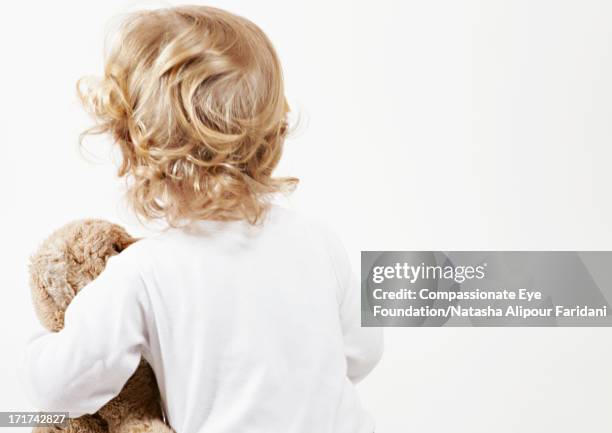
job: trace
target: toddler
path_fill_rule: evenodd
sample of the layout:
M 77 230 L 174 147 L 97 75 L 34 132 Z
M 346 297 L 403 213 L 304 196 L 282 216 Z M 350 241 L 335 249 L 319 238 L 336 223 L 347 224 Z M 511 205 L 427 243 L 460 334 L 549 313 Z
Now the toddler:
M 137 215 L 146 220 L 166 220 L 169 228 L 110 258 L 103 273 L 80 292 L 66 310 L 64 330 L 35 337 L 27 346 L 26 365 L 28 393 L 41 411 L 69 411 L 72 418 L 94 412 L 119 393 L 144 356 L 156 374 L 168 423 L 179 433 L 373 433 L 373 422 L 358 400 L 354 385 L 370 372 L 381 356 L 382 340 L 380 329 L 360 327 L 360 289 L 341 243 L 320 224 L 272 203 L 274 195 L 292 189 L 297 179 L 273 177 L 287 131 L 288 106 L 284 94 L 281 68 L 275 50 L 265 34 L 253 22 L 219 9 L 199 5 L 131 13 L 121 25 L 107 58 L 102 79 L 80 81 L 79 93 L 85 106 L 98 121 L 90 133 L 109 133 L 122 151 L 119 175 L 128 178 L 128 195 Z

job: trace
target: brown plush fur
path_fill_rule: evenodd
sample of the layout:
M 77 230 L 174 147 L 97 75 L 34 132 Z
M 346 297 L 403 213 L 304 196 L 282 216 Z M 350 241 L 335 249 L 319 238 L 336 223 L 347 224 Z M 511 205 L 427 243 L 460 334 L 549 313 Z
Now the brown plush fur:
M 66 225 L 55 232 L 43 242 L 38 251 L 32 256 L 30 264 L 30 281 L 34 306 L 38 317 L 43 326 L 52 331 L 58 331 L 64 326 L 64 312 L 71 301 L 82 288 L 98 276 L 104 268 L 108 258 L 119 253 L 137 240 L 131 236 L 120 226 L 101 220 L 80 220 Z M 141 360 L 140 365 L 119 394 L 95 414 L 72 419 L 67 427 L 35 428 L 34 433 L 169 433 L 173 431 L 163 421 L 159 392 L 153 371 L 146 361 Z

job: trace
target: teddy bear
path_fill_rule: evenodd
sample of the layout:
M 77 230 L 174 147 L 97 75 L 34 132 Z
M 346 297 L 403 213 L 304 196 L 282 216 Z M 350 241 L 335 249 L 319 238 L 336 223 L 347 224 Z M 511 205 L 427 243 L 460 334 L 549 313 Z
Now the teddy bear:
M 102 220 L 87 219 L 73 222 L 61 227 L 45 240 L 31 258 L 29 267 L 31 292 L 36 314 L 43 326 L 49 330 L 56 332 L 62 329 L 64 324 L 64 313 L 69 304 L 82 288 L 97 277 L 103 270 L 109 257 L 118 254 L 138 240 L 129 235 L 121 226 Z M 164 422 L 160 394 L 152 368 L 145 360 L 141 359 L 139 366 L 118 395 L 99 410 L 97 413 L 70 419 L 67 426 L 36 427 L 33 432 L 38 433 L 64 432 L 72 433 L 172 433 L 172 429 Z

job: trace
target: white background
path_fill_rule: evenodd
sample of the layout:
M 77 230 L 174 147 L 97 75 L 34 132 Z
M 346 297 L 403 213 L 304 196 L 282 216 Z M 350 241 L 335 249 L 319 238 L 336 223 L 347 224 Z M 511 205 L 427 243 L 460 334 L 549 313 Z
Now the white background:
M 612 135 L 612 2 L 602 1 L 438 1 L 242 1 L 209 2 L 243 15 L 258 23 L 274 41 L 284 65 L 288 98 L 301 124 L 289 142 L 279 173 L 297 175 L 303 182 L 291 200 L 292 206 L 327 220 L 345 241 L 357 273 L 360 250 L 531 250 L 573 250 L 612 249 L 611 159 Z M 116 180 L 105 140 L 93 140 L 88 147 L 98 156 L 96 163 L 87 162 L 77 151 L 77 134 L 90 124 L 77 103 L 74 83 L 80 75 L 101 72 L 103 37 L 113 15 L 157 3 L 107 1 L 5 2 L 0 13 L 1 153 L 0 186 L 2 194 L 0 267 L 2 350 L 0 358 L 0 410 L 31 410 L 15 373 L 25 339 L 38 328 L 30 302 L 26 266 L 29 255 L 52 230 L 75 218 L 102 217 L 122 224 L 135 234 L 144 234 L 121 200 L 122 182 Z M 378 420 L 377 432 L 522 432 L 612 432 L 612 346 L 610 329 L 484 329 L 387 329 L 385 359 L 360 388 L 363 399 Z

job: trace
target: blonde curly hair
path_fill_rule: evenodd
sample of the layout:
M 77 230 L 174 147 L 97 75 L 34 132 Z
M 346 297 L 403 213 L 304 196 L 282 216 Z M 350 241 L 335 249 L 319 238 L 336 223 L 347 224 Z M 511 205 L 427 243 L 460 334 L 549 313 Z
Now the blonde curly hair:
M 121 22 L 114 43 L 105 58 L 103 78 L 84 77 L 77 82 L 77 92 L 85 108 L 96 120 L 96 125 L 81 133 L 81 141 L 89 134 L 109 133 L 120 148 L 123 158 L 117 175 L 128 178 L 128 196 L 137 214 L 147 219 L 165 218 L 173 227 L 181 222 L 202 219 L 222 220 L 245 219 L 255 224 L 267 210 L 270 193 L 292 191 L 298 181 L 295 177 L 273 178 L 272 173 L 280 158 L 288 127 L 287 116 L 290 109 L 285 97 L 281 66 L 273 45 L 260 28 L 249 20 L 220 9 L 204 6 L 184 6 L 130 13 Z

